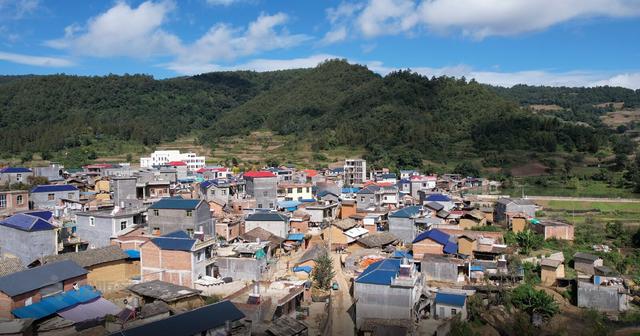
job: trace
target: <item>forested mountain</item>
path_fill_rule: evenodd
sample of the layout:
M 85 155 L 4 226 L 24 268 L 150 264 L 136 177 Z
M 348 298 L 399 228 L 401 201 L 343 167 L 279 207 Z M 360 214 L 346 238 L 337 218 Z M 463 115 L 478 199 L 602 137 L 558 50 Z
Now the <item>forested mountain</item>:
M 215 144 L 219 137 L 244 134 L 263 128 L 284 135 L 293 135 L 296 140 L 311 143 L 313 149 L 325 149 L 342 145 L 366 148 L 369 159 L 377 163 L 398 166 L 418 166 L 422 160 L 446 156 L 453 159 L 479 157 L 511 150 L 526 150 L 552 152 L 558 150 L 594 152 L 609 142 L 609 133 L 603 128 L 594 128 L 531 113 L 519 108 L 520 104 L 547 103 L 565 106 L 622 100 L 637 103 L 637 92 L 618 88 L 588 89 L 516 87 L 512 89 L 493 88 L 479 83 L 445 77 L 430 78 L 406 71 L 395 72 L 383 77 L 364 67 L 333 59 L 311 69 L 268 72 L 223 72 L 161 80 L 142 75 L 87 77 L 59 75 L 47 76 L 0 77 L 0 152 L 17 155 L 22 152 L 58 151 L 106 139 L 116 139 L 154 145 L 197 130 L 203 144 Z

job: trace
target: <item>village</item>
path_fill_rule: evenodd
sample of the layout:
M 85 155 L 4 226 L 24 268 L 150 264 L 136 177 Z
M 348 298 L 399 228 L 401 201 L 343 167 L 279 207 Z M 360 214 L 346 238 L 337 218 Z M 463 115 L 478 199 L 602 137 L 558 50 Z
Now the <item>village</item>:
M 638 292 L 632 277 L 608 265 L 606 255 L 616 248 L 604 242 L 567 251 L 566 246 L 576 246 L 577 227 L 567 220 L 545 216 L 544 207 L 528 197 L 514 198 L 500 194 L 500 183 L 482 178 L 457 174 L 427 175 L 415 170 L 370 169 L 364 159 L 348 158 L 338 167 L 316 170 L 287 166 L 269 167 L 241 172 L 228 167 L 207 165 L 204 156 L 165 149 L 140 159 L 140 164 L 91 164 L 75 170 L 53 163 L 45 167 L 5 167 L 0 170 L 0 225 L 0 335 L 260 335 L 283 336 L 310 335 L 422 335 L 472 334 L 509 335 L 517 322 L 537 334 L 573 334 L 571 325 L 590 312 L 614 322 L 637 310 Z

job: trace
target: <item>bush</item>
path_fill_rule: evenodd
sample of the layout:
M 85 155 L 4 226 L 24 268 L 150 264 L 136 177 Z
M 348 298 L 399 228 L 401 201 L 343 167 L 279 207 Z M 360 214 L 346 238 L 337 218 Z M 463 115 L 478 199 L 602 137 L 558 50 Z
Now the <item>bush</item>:
M 530 284 L 526 284 L 516 287 L 510 294 L 510 302 L 517 308 L 531 315 L 538 314 L 545 318 L 550 318 L 559 311 L 559 307 L 552 296 L 541 290 L 537 290 Z

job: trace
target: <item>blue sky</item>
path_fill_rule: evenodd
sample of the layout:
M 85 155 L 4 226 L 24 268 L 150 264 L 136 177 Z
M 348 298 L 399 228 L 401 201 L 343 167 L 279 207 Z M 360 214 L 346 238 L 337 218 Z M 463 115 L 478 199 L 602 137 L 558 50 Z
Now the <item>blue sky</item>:
M 351 1 L 273 0 L 178 0 L 118 1 L 74 0 L 59 1 L 31 0 L 0 0 L 0 74 L 39 74 L 62 73 L 85 75 L 144 73 L 163 78 L 221 70 L 248 69 L 262 71 L 313 66 L 327 58 L 345 58 L 354 63 L 360 63 L 381 74 L 408 68 L 426 75 L 464 76 L 488 83 L 509 86 L 517 83 L 578 86 L 617 85 L 640 89 L 640 0 L 358 0 Z

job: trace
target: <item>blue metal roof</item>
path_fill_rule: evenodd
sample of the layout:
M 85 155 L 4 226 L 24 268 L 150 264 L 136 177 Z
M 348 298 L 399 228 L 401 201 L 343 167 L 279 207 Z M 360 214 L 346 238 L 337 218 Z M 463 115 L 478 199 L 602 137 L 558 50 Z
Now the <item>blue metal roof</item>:
M 433 202 L 431 201 L 440 202 L 450 202 L 451 200 L 449 197 L 443 194 L 432 194 L 425 198 L 425 200 L 428 202 Z
M 332 192 L 327 190 L 324 190 L 320 192 L 316 195 L 319 197 L 323 197 L 330 194 L 331 195 L 335 195 L 333 196 L 339 197 L 339 195 L 336 195 L 336 194 Z
M 480 265 L 478 266 L 470 266 L 470 271 L 483 271 L 484 269 L 484 267 Z
M 62 281 L 80 276 L 89 272 L 71 260 L 66 260 L 58 262 L 50 263 L 40 266 L 0 277 L 0 291 L 10 296 L 14 296 L 42 288 Z
M 297 266 L 293 268 L 293 272 L 302 272 L 311 273 L 313 269 L 313 267 L 309 266 Z
M 305 234 L 301 233 L 292 233 L 287 236 L 286 240 L 295 241 L 303 241 L 305 236 Z
M 0 170 L 0 173 L 31 173 L 32 171 L 30 169 L 21 167 L 7 167 L 5 168 Z
M 247 216 L 246 220 L 249 221 L 287 221 L 288 217 L 282 214 L 274 212 L 257 212 Z
M 51 230 L 55 229 L 57 227 L 52 224 L 43 218 L 46 217 L 45 214 L 41 214 L 42 217 L 35 215 L 27 213 L 19 213 L 0 221 L 0 225 L 20 230 L 29 232 Z
M 291 200 L 293 201 L 282 201 L 278 202 L 278 207 L 282 208 L 286 208 L 287 210 L 291 209 L 295 210 L 301 203 L 301 202 Z
M 195 243 L 196 243 L 196 239 L 191 239 L 187 233 L 183 231 L 176 231 L 166 235 L 152 239 L 150 241 L 163 250 L 190 251 Z
M 363 272 L 356 280 L 356 282 L 361 283 L 373 284 L 380 285 L 390 285 L 393 279 L 395 278 L 399 271 L 401 263 L 401 259 L 385 259 L 374 263 L 368 266 Z
M 451 306 L 462 307 L 464 306 L 466 298 L 466 295 L 462 294 L 444 293 L 440 293 L 440 292 L 436 294 L 435 301 L 436 304 L 442 304 Z
M 52 192 L 77 191 L 79 190 L 74 186 L 72 185 L 38 185 L 31 190 L 31 193 Z
M 100 292 L 89 285 L 85 285 L 76 290 L 72 290 L 44 298 L 40 301 L 27 306 L 14 309 L 12 312 L 17 318 L 27 318 L 40 319 L 54 314 L 62 310 L 70 308 L 82 303 L 88 302 L 96 299 L 102 296 Z
M 392 258 L 398 258 L 403 259 L 401 258 L 413 259 L 413 255 L 411 252 L 405 251 L 396 250 L 393 255 Z
M 345 187 L 344 189 L 343 187 L 341 192 L 345 194 L 352 193 L 356 193 L 361 189 L 354 187 Z
M 414 240 L 413 243 L 422 241 L 426 239 L 430 239 L 442 245 L 443 245 L 443 251 L 449 254 L 453 254 L 457 253 L 458 247 L 455 242 L 450 241 L 450 235 L 440 230 L 436 229 L 431 230 L 420 233 Z
M 185 199 L 173 197 L 171 198 L 163 198 L 151 205 L 148 209 L 171 209 L 188 210 L 192 210 L 196 209 L 201 200 L 197 199 Z
M 404 218 L 411 218 L 419 214 L 422 208 L 421 206 L 408 206 L 394 212 L 389 215 L 389 217 Z

